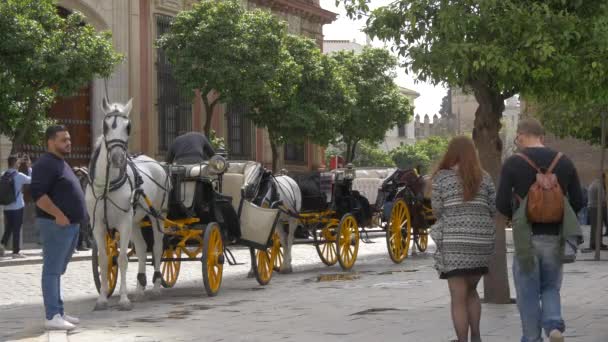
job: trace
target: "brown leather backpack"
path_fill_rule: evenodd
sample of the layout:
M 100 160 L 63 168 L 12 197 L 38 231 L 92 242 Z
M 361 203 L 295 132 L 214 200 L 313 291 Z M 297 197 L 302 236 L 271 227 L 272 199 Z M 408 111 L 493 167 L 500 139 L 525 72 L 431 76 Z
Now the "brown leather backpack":
M 560 223 L 563 221 L 564 209 L 564 194 L 558 181 L 556 175 L 552 172 L 563 155 L 560 151 L 553 160 L 546 172 L 543 173 L 541 170 L 529 157 L 522 153 L 515 154 L 522 158 L 537 171 L 536 180 L 532 185 L 528 191 L 527 214 L 529 220 L 533 223 Z

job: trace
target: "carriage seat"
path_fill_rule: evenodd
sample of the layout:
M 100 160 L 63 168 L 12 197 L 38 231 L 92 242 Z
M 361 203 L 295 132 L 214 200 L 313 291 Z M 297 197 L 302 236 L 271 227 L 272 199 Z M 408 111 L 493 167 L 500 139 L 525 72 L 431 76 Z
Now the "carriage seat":
M 172 164 L 170 166 L 172 177 L 172 184 L 177 197 L 183 204 L 185 208 L 192 208 L 197 183 L 196 181 L 202 177 L 206 177 L 210 175 L 207 170 L 208 166 L 205 164 Z
M 377 178 L 355 178 L 353 181 L 353 190 L 357 191 L 363 196 L 368 199 L 369 202 L 373 204 L 376 203 L 377 195 L 378 197 L 378 192 L 383 182 L 383 179 Z
M 386 168 L 382 169 L 357 169 L 355 170 L 356 174 L 356 178 L 365 178 L 384 179 L 391 175 L 395 170 L 394 168 Z
M 241 199 L 241 189 L 254 180 L 252 178 L 257 170 L 263 169 L 260 163 L 253 161 L 235 161 L 237 162 L 230 161 L 227 171 L 223 174 L 222 193 L 232 198 L 232 205 L 236 212 L 238 211 Z

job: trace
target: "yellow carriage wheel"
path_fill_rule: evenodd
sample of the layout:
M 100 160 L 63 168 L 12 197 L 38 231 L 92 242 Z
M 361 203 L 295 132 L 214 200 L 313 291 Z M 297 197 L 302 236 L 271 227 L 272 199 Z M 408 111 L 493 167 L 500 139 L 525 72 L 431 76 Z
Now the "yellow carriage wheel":
M 386 236 L 387 242 L 387 246 L 391 260 L 395 263 L 401 263 L 408 255 L 412 232 L 409 208 L 403 199 L 395 201 L 392 209 Z
M 354 266 L 358 254 L 359 244 L 359 230 L 357 222 L 355 218 L 352 214 L 345 214 L 341 220 L 338 229 L 339 229 L 337 237 L 337 255 L 339 263 L 343 270 L 349 270 Z
M 427 250 L 428 246 L 428 230 L 426 229 L 420 229 L 419 231 L 418 238 L 416 242 L 418 249 L 420 252 L 424 252 Z
M 202 260 L 203 282 L 208 296 L 215 296 L 219 291 L 222 281 L 224 257 L 224 246 L 220 229 L 220 226 L 214 222 L 208 224 L 205 230 L 203 244 Z
M 271 258 L 273 265 L 274 271 L 280 271 L 283 264 L 284 256 L 284 248 L 282 247 L 279 234 L 275 231 L 272 238 L 272 245 L 270 249 Z
M 180 272 L 181 264 L 181 260 L 180 260 L 182 252 L 181 248 L 176 246 L 168 246 L 163 252 L 161 260 L 161 285 L 166 288 L 172 288 L 176 283 Z
M 324 226 L 320 231 L 314 230 L 315 247 L 320 258 L 322 262 L 328 266 L 334 265 L 338 262 L 337 249 L 336 240 L 337 242 L 337 235 L 336 228 L 338 227 L 336 223 L 331 222 Z
M 114 237 L 106 231 L 105 244 L 108 266 L 107 264 L 108 284 L 108 290 L 107 297 L 110 297 L 113 293 L 116 287 L 118 278 L 118 267 L 117 260 L 119 252 L 119 233 L 115 231 Z M 99 293 L 101 289 L 101 272 L 98 259 L 98 248 L 96 244 L 93 244 L 92 255 L 92 265 L 95 285 Z
M 273 271 L 273 263 L 270 252 L 267 250 L 255 250 L 254 248 L 250 248 L 250 252 L 252 260 L 252 267 L 256 279 L 260 285 L 267 285 L 270 281 L 272 277 Z

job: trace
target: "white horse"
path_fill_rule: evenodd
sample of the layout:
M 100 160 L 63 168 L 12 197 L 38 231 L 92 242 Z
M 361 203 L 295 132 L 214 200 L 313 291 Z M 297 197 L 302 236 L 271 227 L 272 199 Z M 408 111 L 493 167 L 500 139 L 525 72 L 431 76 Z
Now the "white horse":
M 107 309 L 108 305 L 107 295 L 108 291 L 108 262 L 106 246 L 106 234 L 111 229 L 116 229 L 120 237 L 118 264 L 121 279 L 119 305 L 122 310 L 130 310 L 132 306 L 127 296 L 126 278 L 128 261 L 127 253 L 130 238 L 134 243 L 139 265 L 136 299 L 142 298 L 146 284 L 145 267 L 147 249 L 140 227 L 140 223 L 149 210 L 141 192 L 151 201 L 153 207 L 160 211 L 168 200 L 168 193 L 170 186 L 169 178 L 164 168 L 152 158 L 142 156 L 129 160 L 127 152 L 131 125 L 129 115 L 132 108 L 131 99 L 126 105 L 110 104 L 104 99 L 101 106 L 105 114 L 103 121 L 103 133 L 97 141 L 89 172 L 91 186 L 87 188 L 86 195 L 87 207 L 93 228 L 93 233 L 99 253 L 98 257 L 101 279 L 101 286 L 95 308 L 97 310 Z M 160 294 L 161 279 L 160 266 L 163 244 L 162 222 L 150 216 L 154 235 L 153 253 L 154 257 L 154 295 Z
M 300 212 L 302 204 L 302 196 L 300 188 L 293 178 L 285 175 L 275 176 L 270 175 L 268 179 L 262 181 L 259 191 L 260 195 L 256 197 L 255 204 L 262 206 L 268 206 L 274 201 L 278 200 L 282 202 L 281 207 L 282 211 L 279 217 L 279 222 L 276 229 L 279 234 L 281 245 L 284 250 L 284 259 L 279 273 L 292 273 L 292 262 L 291 251 L 293 244 L 295 231 L 298 225 L 298 218 L 296 217 Z M 282 228 L 286 222 L 288 227 L 287 232 Z

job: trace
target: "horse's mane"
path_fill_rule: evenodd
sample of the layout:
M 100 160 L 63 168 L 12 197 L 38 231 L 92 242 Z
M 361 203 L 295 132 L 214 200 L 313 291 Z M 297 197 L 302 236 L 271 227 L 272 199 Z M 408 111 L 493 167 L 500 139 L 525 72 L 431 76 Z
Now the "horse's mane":
M 90 159 L 89 168 L 89 177 L 90 179 L 94 179 L 95 175 L 95 164 L 98 158 L 99 154 L 101 150 L 101 146 L 103 141 L 103 135 L 100 135 L 97 139 Z

